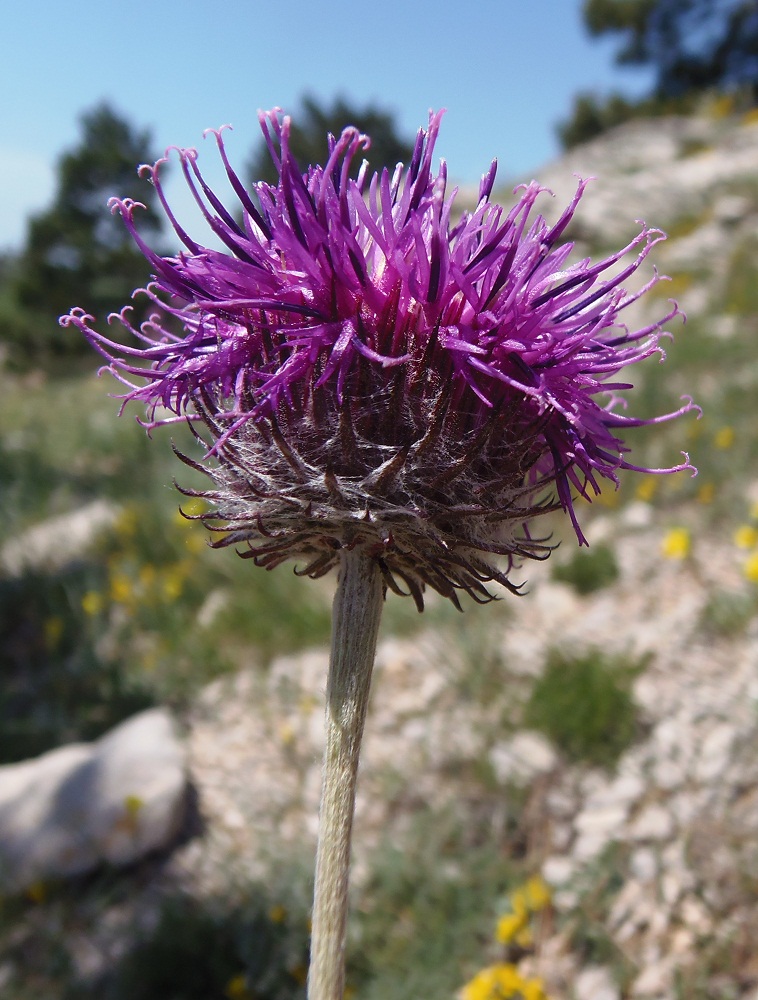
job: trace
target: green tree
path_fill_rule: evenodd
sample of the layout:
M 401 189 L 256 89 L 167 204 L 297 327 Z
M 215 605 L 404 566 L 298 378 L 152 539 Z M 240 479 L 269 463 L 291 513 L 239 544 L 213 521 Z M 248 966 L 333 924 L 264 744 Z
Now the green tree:
M 610 34 L 620 36 L 621 43 L 616 56 L 618 64 L 650 65 L 656 72 L 655 92 L 658 97 L 674 97 L 694 90 L 746 88 L 755 98 L 758 93 L 758 3 L 754 0 L 584 0 L 583 15 L 589 32 L 595 36 Z
M 407 162 L 412 152 L 412 145 L 397 134 L 392 115 L 371 105 L 361 108 L 354 107 L 341 97 L 336 98 L 330 106 L 323 106 L 310 94 L 302 98 L 300 111 L 294 116 L 290 136 L 290 148 L 304 171 L 310 165 L 324 162 L 327 152 L 327 137 L 329 133 L 338 136 L 345 127 L 351 125 L 371 137 L 371 145 L 365 155 L 374 170 L 380 170 L 385 166 L 392 170 L 399 161 Z M 277 182 L 277 174 L 265 144 L 262 140 L 254 153 L 250 167 L 250 178 L 255 181 Z M 353 176 L 360 166 L 359 162 L 353 164 Z
M 751 105 L 758 101 L 758 0 L 584 0 L 583 15 L 587 29 L 592 36 L 615 35 L 620 40 L 615 59 L 619 65 L 650 66 L 655 75 L 652 93 L 639 100 L 630 100 L 617 93 L 605 96 L 585 92 L 576 96 L 570 117 L 558 125 L 557 131 L 563 145 L 568 148 L 589 139 L 630 118 L 675 113 L 689 114 L 696 106 L 699 96 L 708 91 L 733 93 L 740 103 Z
M 111 196 L 128 197 L 147 205 L 147 210 L 140 213 L 140 231 L 154 238 L 161 230 L 162 218 L 155 210 L 155 191 L 148 182 L 138 177 L 136 165 L 155 160 L 149 131 L 138 130 L 105 103 L 82 115 L 80 143 L 61 157 L 57 170 L 57 189 L 52 206 L 30 220 L 24 249 L 8 269 L 0 323 L 0 340 L 5 341 L 13 358 L 29 365 L 85 351 L 84 338 L 68 335 L 58 327 L 57 318 L 76 304 L 99 317 L 121 308 L 130 298 L 131 290 L 149 281 L 149 267 L 134 244 L 120 217 L 109 212 L 106 203 Z

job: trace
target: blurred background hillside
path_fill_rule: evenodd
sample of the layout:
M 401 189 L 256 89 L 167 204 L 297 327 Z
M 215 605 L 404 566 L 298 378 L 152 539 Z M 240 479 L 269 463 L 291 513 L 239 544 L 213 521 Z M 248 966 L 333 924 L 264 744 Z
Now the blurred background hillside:
M 179 843 L 120 872 L 105 868 L 73 880 L 53 876 L 0 896 L 0 992 L 11 1000 L 35 998 L 301 998 L 317 786 L 321 703 L 332 585 L 255 569 L 232 553 L 209 551 L 200 526 L 180 516 L 172 479 L 197 484 L 172 455 L 168 433 L 149 441 L 129 413 L 120 419 L 91 349 L 55 321 L 74 304 L 101 316 L 121 307 L 150 274 L 106 203 L 113 194 L 143 200 L 142 233 L 154 246 L 174 249 L 152 190 L 134 171 L 173 141 L 195 144 L 204 126 L 236 120 L 236 163 L 250 180 L 267 169 L 253 128 L 255 107 L 281 103 L 297 117 L 302 164 L 320 159 L 322 136 L 350 122 L 373 134 L 372 167 L 403 160 L 429 105 L 449 107 L 442 144 L 465 203 L 493 154 L 500 155 L 500 201 L 510 202 L 512 184 L 535 176 L 557 194 L 540 206 L 547 215 L 567 204 L 579 176 L 595 176 L 569 234 L 581 256 L 621 247 L 640 218 L 669 232 L 654 261 L 667 276 L 633 318 L 642 327 L 679 299 L 689 321 L 674 321 L 666 366 L 650 361 L 631 405 L 641 417 L 674 409 L 684 393 L 703 405 L 704 419 L 641 431 L 630 442 L 639 465 L 669 466 L 685 448 L 700 471 L 698 478 L 627 476 L 585 512 L 592 547 L 580 553 L 560 520 L 551 525 L 561 546 L 545 566 L 525 568 L 529 595 L 460 615 L 433 600 L 423 618 L 396 597 L 387 601 L 358 818 L 355 915 L 348 982 L 359 1000 L 444 1000 L 492 964 L 514 970 L 506 996 L 535 1000 L 537 976 L 552 1000 L 708 1000 L 758 997 L 758 952 L 753 941 L 758 881 L 758 465 L 758 4 L 752 0 L 588 0 L 526 11 L 493 0 L 482 5 L 467 41 L 458 28 L 470 15 L 453 2 L 430 13 L 384 4 L 381 24 L 339 3 L 315 25 L 309 7 L 280 27 L 261 4 L 229 4 L 213 25 L 192 1 L 175 12 L 137 3 L 133 29 L 84 2 L 67 5 L 65 24 L 50 4 L 32 3 L 12 14 L 3 134 L 4 192 L 0 274 L 0 765 L 20 762 L 72 741 L 97 739 L 142 709 L 165 705 L 180 723 L 196 802 Z M 201 241 L 175 164 L 169 167 L 178 216 Z M 480 981 L 465 1000 L 497 1000 Z

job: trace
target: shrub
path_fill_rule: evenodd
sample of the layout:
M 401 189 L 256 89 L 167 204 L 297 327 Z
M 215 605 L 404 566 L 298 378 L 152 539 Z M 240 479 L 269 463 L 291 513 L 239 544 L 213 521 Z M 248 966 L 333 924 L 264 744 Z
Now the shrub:
M 596 591 L 614 583 L 619 575 L 619 569 L 614 553 L 608 546 L 598 545 L 587 551 L 578 550 L 568 563 L 554 565 L 552 576 L 555 580 L 569 584 L 580 594 L 585 595 Z
M 632 680 L 642 665 L 607 658 L 601 651 L 591 651 L 575 658 L 553 650 L 549 655 L 545 671 L 535 684 L 525 709 L 524 724 L 545 733 L 570 760 L 611 767 L 634 740 L 638 730 L 638 712 L 629 689 Z

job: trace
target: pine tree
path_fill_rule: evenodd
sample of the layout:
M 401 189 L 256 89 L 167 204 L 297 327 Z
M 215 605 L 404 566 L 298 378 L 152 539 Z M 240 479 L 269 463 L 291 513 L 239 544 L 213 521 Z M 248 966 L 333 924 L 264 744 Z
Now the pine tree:
M 322 105 L 310 94 L 301 99 L 301 109 L 293 118 L 289 144 L 303 171 L 310 165 L 325 162 L 327 151 L 326 137 L 329 132 L 337 137 L 346 126 L 354 126 L 371 137 L 371 145 L 364 155 L 374 171 L 387 167 L 392 171 L 399 161 L 408 162 L 413 146 L 399 136 L 391 114 L 372 105 L 361 108 L 353 106 L 341 97 L 336 98 L 330 106 Z M 264 181 L 275 183 L 278 173 L 262 140 L 252 158 L 249 173 L 251 181 Z M 359 170 L 360 162 L 354 164 L 353 175 Z
M 738 105 L 749 106 L 758 102 L 758 0 L 584 0 L 583 15 L 587 29 L 592 36 L 615 35 L 620 39 L 615 61 L 620 65 L 650 66 L 656 74 L 652 93 L 636 102 L 616 93 L 606 97 L 586 92 L 575 97 L 572 115 L 558 126 L 558 134 L 565 148 L 584 141 L 629 118 L 674 113 L 690 113 L 704 92 L 730 93 Z
M 620 35 L 621 44 L 616 57 L 619 64 L 650 65 L 656 72 L 656 95 L 660 97 L 678 96 L 691 90 L 745 88 L 758 97 L 758 2 L 754 0 L 584 0 L 583 16 L 591 35 Z
M 14 360 L 31 366 L 63 355 L 83 352 L 81 338 L 69 336 L 56 324 L 59 315 L 67 312 L 75 302 L 101 318 L 127 302 L 132 289 L 149 281 L 149 270 L 119 217 L 109 214 L 106 203 L 111 196 L 130 197 L 148 206 L 140 218 L 140 230 L 153 237 L 162 229 L 162 217 L 154 210 L 155 192 L 148 182 L 139 178 L 135 166 L 155 159 L 148 130 L 138 130 L 105 103 L 82 115 L 80 143 L 61 157 L 57 170 L 57 189 L 52 206 L 29 221 L 25 247 L 10 268 L 6 284 L 6 309 L 0 317 L 0 340 L 5 341 Z M 147 306 L 136 301 L 136 315 Z

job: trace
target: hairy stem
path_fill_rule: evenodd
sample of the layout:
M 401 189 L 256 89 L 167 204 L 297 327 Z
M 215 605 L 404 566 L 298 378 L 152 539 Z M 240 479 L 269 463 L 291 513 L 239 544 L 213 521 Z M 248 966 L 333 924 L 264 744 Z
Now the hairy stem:
M 323 772 L 312 925 L 311 958 L 308 982 L 308 1000 L 342 1000 L 344 991 L 346 935 L 350 850 L 359 754 L 368 700 L 383 598 L 381 573 L 375 561 L 359 553 L 343 550 L 337 590 L 333 606 L 331 650 L 326 703 L 326 743 Z

